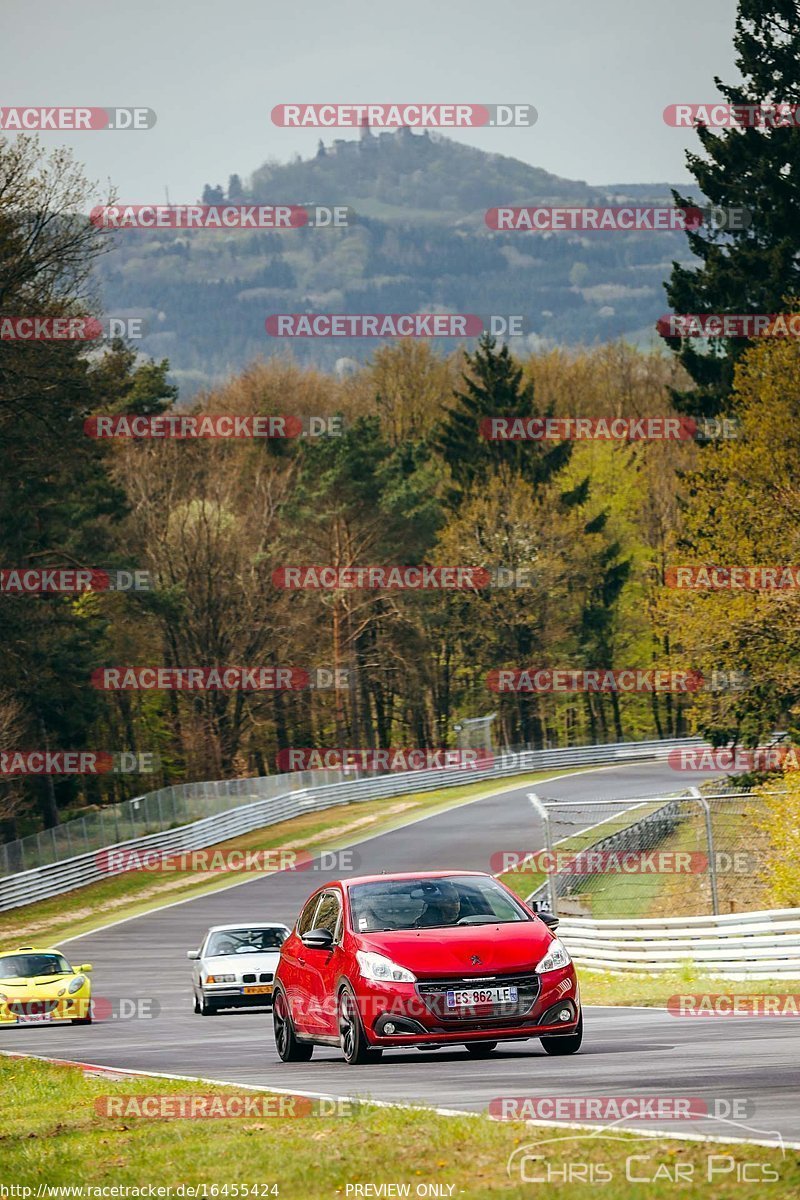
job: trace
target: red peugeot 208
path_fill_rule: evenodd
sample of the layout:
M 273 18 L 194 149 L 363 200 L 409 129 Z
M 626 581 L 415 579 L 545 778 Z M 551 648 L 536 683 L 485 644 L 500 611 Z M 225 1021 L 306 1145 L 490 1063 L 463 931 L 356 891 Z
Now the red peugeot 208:
M 312 895 L 283 946 L 275 978 L 273 1015 L 277 1052 L 283 1061 L 309 1061 L 315 1045 L 339 1045 L 349 1065 L 379 1059 L 383 1049 L 410 1046 L 431 1049 L 460 1042 L 476 1058 L 490 1053 L 499 1041 L 538 1038 L 549 1055 L 573 1054 L 582 1044 L 582 1021 L 578 983 L 569 954 L 547 924 L 495 878 L 485 873 L 442 871 L 359 877 L 327 884 Z

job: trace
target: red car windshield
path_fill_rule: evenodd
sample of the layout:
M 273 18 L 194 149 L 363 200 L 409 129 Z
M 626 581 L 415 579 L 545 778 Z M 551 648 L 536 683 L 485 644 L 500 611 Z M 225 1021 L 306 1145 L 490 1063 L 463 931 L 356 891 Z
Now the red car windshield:
M 351 886 L 349 893 L 353 929 L 359 933 L 393 931 L 526 921 L 532 917 L 491 877 L 451 877 L 437 879 L 383 880 Z

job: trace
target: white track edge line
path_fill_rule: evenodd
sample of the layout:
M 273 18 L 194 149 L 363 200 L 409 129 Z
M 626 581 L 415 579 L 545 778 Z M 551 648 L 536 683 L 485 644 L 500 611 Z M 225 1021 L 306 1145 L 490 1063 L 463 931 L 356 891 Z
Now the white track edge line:
M 324 1092 L 240 1083 L 234 1081 L 161 1072 L 149 1072 L 126 1068 L 118 1068 L 80 1061 L 59 1059 L 40 1055 L 26 1054 L 0 1049 L 0 1057 L 21 1058 L 101 1072 L 122 1074 L 144 1078 L 158 1078 L 184 1082 L 195 1082 L 244 1090 L 346 1102 L 384 1108 L 398 1109 L 411 1112 L 432 1112 L 443 1116 L 479 1118 L 484 1117 L 502 1124 L 501 1120 L 490 1117 L 483 1111 L 463 1110 L 434 1106 L 364 1098 L 359 1096 L 340 1095 Z M 642 1129 L 614 1124 L 604 1125 L 542 1120 L 527 1120 L 520 1122 L 531 1128 L 574 1129 L 587 1129 L 602 1133 L 611 1130 L 654 1139 L 663 1138 L 704 1143 L 750 1145 L 779 1149 L 800 1149 L 800 1142 L 774 1141 L 675 1132 L 656 1129 Z

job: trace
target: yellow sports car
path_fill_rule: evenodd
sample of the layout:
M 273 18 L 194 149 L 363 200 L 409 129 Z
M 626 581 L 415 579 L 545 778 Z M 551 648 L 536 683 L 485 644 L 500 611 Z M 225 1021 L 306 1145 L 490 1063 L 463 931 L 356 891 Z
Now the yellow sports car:
M 48 1024 L 54 1021 L 69 1021 L 74 1024 L 90 1024 L 92 1020 L 91 1003 L 91 986 L 88 974 L 92 969 L 91 964 L 84 964 L 74 969 L 58 950 L 22 946 L 13 951 L 0 953 L 0 1024 L 28 1025 L 33 1024 Z

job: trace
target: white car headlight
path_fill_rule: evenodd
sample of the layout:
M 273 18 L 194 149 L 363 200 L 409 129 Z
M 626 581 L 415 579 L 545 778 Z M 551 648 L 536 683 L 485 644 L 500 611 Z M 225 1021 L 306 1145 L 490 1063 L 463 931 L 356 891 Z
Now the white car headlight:
M 416 982 L 416 977 L 410 970 L 397 964 L 387 957 L 378 953 L 358 950 L 356 955 L 361 971 L 362 976 L 367 979 L 379 982 Z
M 70 995 L 78 991 L 86 982 L 85 976 L 80 975 L 73 979 L 70 983 L 67 990 Z
M 563 968 L 571 963 L 571 959 L 566 949 L 557 937 L 551 943 L 547 953 L 537 965 L 535 969 L 539 973 L 543 973 Z
M 233 974 L 222 974 L 220 975 L 208 975 L 206 981 L 207 984 L 220 983 L 232 983 L 236 982 L 236 976 Z

